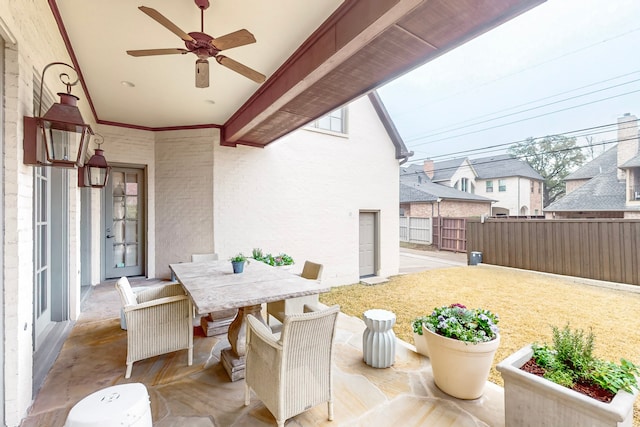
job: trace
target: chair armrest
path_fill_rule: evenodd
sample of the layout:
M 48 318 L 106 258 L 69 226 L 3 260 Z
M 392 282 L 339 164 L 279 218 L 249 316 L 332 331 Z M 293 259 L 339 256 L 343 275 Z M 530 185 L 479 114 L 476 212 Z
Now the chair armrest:
M 309 303 L 304 304 L 303 312 L 305 313 L 321 311 L 328 308 L 329 307 L 319 302 L 316 304 L 307 304 Z
M 134 312 L 137 310 L 142 310 L 150 307 L 159 306 L 164 304 L 168 304 L 177 302 L 189 299 L 187 295 L 178 295 L 174 296 L 171 296 L 140 303 L 136 305 L 126 306 L 124 308 L 125 313 L 128 312 Z
M 249 314 L 246 319 L 247 321 L 247 337 L 250 335 L 248 330 L 251 330 L 257 338 L 258 338 L 266 344 L 279 351 L 283 350 L 281 345 L 268 327 L 254 316 Z
M 186 293 L 183 287 L 179 284 L 172 283 L 164 285 L 157 286 L 153 286 L 143 291 L 137 292 L 137 299 L 138 303 L 142 303 L 153 300 L 161 298 L 179 295 L 185 295 Z

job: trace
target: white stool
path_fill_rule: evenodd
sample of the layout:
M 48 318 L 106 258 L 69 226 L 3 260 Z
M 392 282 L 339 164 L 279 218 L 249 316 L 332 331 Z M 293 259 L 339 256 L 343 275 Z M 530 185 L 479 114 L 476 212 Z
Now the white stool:
M 387 368 L 394 364 L 395 358 L 395 353 L 396 339 L 392 328 L 396 321 L 396 317 L 394 313 L 386 310 L 378 309 L 372 309 L 366 311 L 363 316 L 365 323 L 367 327 L 363 334 L 363 359 L 366 364 L 375 368 Z
M 146 387 L 140 383 L 131 383 L 108 387 L 93 393 L 84 398 L 75 405 L 68 414 L 64 427 L 119 427 L 123 426 L 152 427 L 152 421 L 149 397 Z

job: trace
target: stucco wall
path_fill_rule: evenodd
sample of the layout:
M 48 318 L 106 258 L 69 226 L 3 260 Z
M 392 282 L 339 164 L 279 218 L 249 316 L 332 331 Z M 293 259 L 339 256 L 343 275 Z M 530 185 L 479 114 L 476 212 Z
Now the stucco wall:
M 263 149 L 214 146 L 214 224 L 215 246 L 222 259 L 241 251 L 249 254 L 255 246 L 272 253 L 285 252 L 293 256 L 297 263 L 296 268 L 301 269 L 304 260 L 309 259 L 324 264 L 322 282 L 332 285 L 346 284 L 358 282 L 359 253 L 358 249 L 359 213 L 362 209 L 380 211 L 380 235 L 381 261 L 379 275 L 397 274 L 399 258 L 398 232 L 399 228 L 398 211 L 399 165 L 394 156 L 394 148 L 366 96 L 349 105 L 349 136 L 346 138 L 308 130 L 299 130 L 269 145 Z
M 535 209 L 539 209 L 539 214 L 542 214 L 542 200 L 537 193 L 537 182 L 534 187 L 534 194 L 531 193 L 531 180 L 523 177 L 508 177 L 504 178 L 498 178 L 492 179 L 493 183 L 493 192 L 486 192 L 486 180 L 477 180 L 476 194 L 496 200 L 494 204 L 494 208 L 499 208 L 508 209 L 510 215 L 520 215 L 520 210 L 523 206 L 526 207 L 527 215 L 534 215 Z M 504 180 L 506 184 L 506 191 L 499 191 L 499 183 L 500 179 Z

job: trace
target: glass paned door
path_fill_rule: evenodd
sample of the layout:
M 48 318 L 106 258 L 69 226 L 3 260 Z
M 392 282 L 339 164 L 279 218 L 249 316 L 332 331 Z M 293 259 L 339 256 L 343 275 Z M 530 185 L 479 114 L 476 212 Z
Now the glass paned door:
M 36 167 L 34 171 L 34 285 L 34 303 L 35 325 L 34 335 L 35 339 L 35 349 L 37 350 L 52 325 L 51 314 L 51 299 L 50 238 L 51 234 L 50 221 L 50 182 L 49 178 L 50 168 Z
M 120 168 L 113 168 L 111 172 L 109 182 L 105 190 L 105 278 L 114 278 L 124 276 L 144 275 L 144 208 L 144 175 L 142 169 Z

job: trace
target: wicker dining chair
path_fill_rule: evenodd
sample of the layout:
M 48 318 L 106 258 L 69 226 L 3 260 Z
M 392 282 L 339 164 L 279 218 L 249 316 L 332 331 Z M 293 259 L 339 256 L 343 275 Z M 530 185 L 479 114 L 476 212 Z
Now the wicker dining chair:
M 316 305 L 318 302 L 318 294 L 311 295 L 293 298 L 267 303 L 267 320 L 269 320 L 269 316 L 271 316 L 282 322 L 287 314 L 302 313 L 305 304 Z M 301 277 L 311 280 L 319 280 L 323 269 L 323 265 L 309 261 L 305 261 L 301 275 Z
M 188 349 L 188 366 L 192 365 L 193 354 L 192 307 L 191 302 L 180 284 L 170 284 L 152 287 L 136 294 L 132 290 L 127 277 L 121 277 L 116 283 L 116 287 L 119 292 L 123 306 L 127 325 L 127 346 L 126 371 L 125 378 L 130 378 L 134 362 L 170 352 L 184 349 Z
M 305 306 L 309 312 L 289 315 L 285 317 L 281 335 L 279 339 L 271 333 L 270 328 L 252 315 L 247 316 L 247 342 L 245 374 L 245 405 L 249 405 L 252 389 L 276 419 L 278 427 L 282 427 L 287 419 L 303 412 L 320 403 L 327 402 L 329 420 L 333 420 L 333 379 L 332 372 L 333 346 L 339 307 L 335 305 L 323 310 Z

